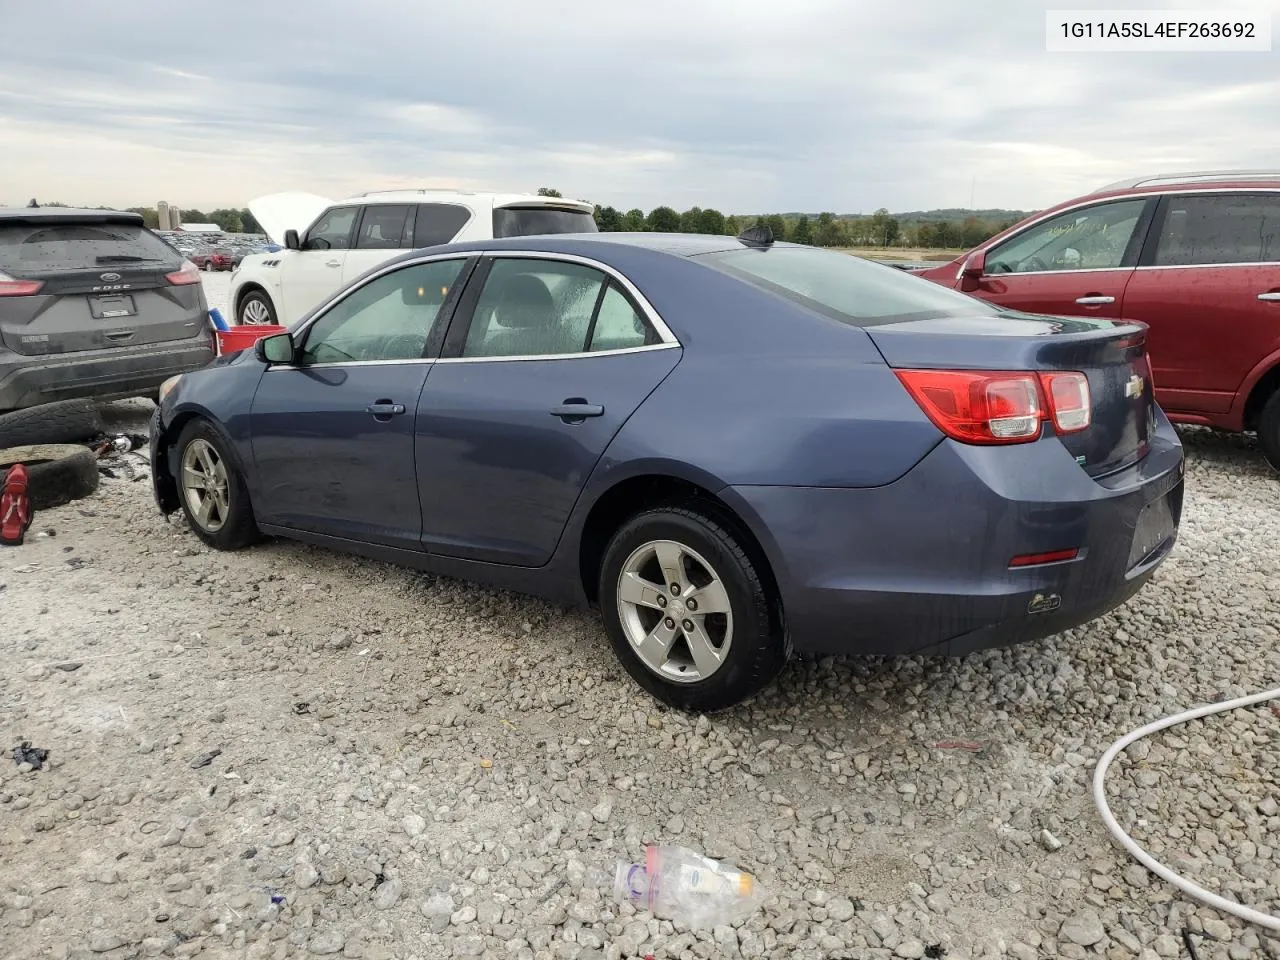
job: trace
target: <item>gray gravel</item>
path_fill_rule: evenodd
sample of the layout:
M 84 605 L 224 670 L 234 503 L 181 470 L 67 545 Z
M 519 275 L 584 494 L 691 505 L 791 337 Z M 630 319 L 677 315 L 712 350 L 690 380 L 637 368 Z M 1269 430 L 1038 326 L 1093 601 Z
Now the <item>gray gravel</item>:
M 1181 543 L 1154 583 L 1117 614 L 1047 642 L 950 661 L 869 659 L 796 663 L 756 702 L 708 720 L 663 710 L 625 678 L 592 615 L 281 541 L 233 555 L 215 553 L 155 513 L 147 483 L 105 479 L 96 497 L 39 515 L 27 547 L 0 551 L 0 599 L 7 658 L 0 685 L 6 748 L 25 738 L 51 753 L 39 772 L 0 760 L 0 957 L 160 956 L 433 958 L 494 956 L 520 960 L 655 957 L 885 958 L 946 957 L 1182 957 L 1185 926 L 1205 958 L 1280 956 L 1280 943 L 1178 896 L 1111 845 L 1091 805 L 1088 782 L 1099 753 L 1123 731 L 1184 707 L 1275 685 L 1280 604 L 1271 585 L 1280 555 L 1280 486 L 1246 440 L 1187 431 L 1189 493 Z M 1201 882 L 1265 909 L 1280 909 L 1279 720 L 1265 707 L 1179 727 L 1132 749 L 1110 775 L 1113 809 L 1156 854 Z M 745 923 L 696 933 L 611 902 L 592 885 L 593 872 L 653 841 L 680 843 L 755 871 L 774 896 Z M 111 407 L 119 424 L 146 415 L 145 403 Z

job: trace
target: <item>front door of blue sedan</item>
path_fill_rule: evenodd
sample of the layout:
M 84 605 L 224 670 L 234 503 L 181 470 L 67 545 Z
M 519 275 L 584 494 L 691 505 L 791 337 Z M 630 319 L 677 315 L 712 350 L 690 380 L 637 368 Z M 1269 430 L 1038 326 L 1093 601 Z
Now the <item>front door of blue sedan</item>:
M 444 351 L 422 393 L 416 424 L 419 485 L 423 507 L 423 545 L 432 554 L 522 566 L 540 566 L 551 558 L 584 485 L 618 429 L 678 363 L 681 351 L 674 338 L 625 280 L 598 266 L 574 258 L 495 254 L 478 267 L 451 326 Z
M 254 507 L 263 522 L 333 536 L 421 551 L 421 512 L 416 481 L 414 432 L 418 400 L 430 372 L 444 322 L 459 293 L 469 261 L 458 257 L 414 263 L 391 270 L 353 288 L 295 335 L 296 363 L 270 366 L 260 378 L 251 411 L 250 433 L 259 491 Z

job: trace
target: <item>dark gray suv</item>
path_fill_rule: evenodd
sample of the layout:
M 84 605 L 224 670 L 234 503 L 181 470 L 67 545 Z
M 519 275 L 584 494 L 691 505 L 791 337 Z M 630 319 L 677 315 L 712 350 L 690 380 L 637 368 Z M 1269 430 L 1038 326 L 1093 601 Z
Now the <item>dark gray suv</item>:
M 85 397 L 103 399 L 156 395 L 159 385 L 168 377 L 203 367 L 216 356 L 199 270 L 144 225 L 142 216 L 134 213 L 50 207 L 46 208 L 0 209 L 0 410 L 20 408 L 54 400 Z

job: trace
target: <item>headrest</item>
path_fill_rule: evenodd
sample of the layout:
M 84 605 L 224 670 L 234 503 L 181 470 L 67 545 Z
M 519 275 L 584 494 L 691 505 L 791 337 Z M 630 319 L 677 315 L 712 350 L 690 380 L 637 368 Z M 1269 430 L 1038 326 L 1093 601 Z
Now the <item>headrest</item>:
M 506 280 L 501 290 L 495 310 L 495 320 L 499 326 L 509 329 L 521 329 L 551 325 L 554 309 L 554 302 L 550 291 L 541 279 L 531 274 L 518 274 Z

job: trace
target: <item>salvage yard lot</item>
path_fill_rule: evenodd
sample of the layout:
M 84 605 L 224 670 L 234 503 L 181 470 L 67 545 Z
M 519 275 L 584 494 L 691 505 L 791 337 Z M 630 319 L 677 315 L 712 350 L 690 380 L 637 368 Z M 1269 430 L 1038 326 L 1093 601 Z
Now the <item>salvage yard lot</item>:
M 0 610 L 6 667 L 0 674 L 0 715 L 7 738 L 50 750 L 46 769 L 24 772 L 6 758 L 0 775 L 0 956 L 417 957 L 891 957 L 1183 956 L 1182 928 L 1227 938 L 1199 943 L 1201 957 L 1280 955 L 1280 945 L 1174 895 L 1111 845 L 1087 794 L 1094 761 L 1120 733 L 1189 705 L 1273 686 L 1280 666 L 1280 601 L 1273 585 L 1280 555 L 1280 485 L 1247 439 L 1186 431 L 1188 494 L 1179 546 L 1151 584 L 1117 613 L 1047 642 L 953 660 L 867 659 L 792 663 L 778 684 L 744 707 L 703 719 L 660 708 L 623 675 L 593 615 L 292 543 L 272 542 L 239 554 L 216 553 L 155 511 L 148 482 L 105 478 L 96 496 L 37 516 L 26 546 L 0 551 Z M 1140 840 L 1181 871 L 1269 910 L 1280 895 L 1276 770 L 1277 717 L 1264 707 L 1178 728 L 1111 772 L 1113 808 Z M 693 935 L 603 898 L 583 878 L 654 841 L 679 844 L 750 868 L 774 896 L 738 928 Z M 121 427 L 136 430 L 149 405 L 111 405 Z M 224 276 L 207 277 L 210 304 L 226 310 Z

